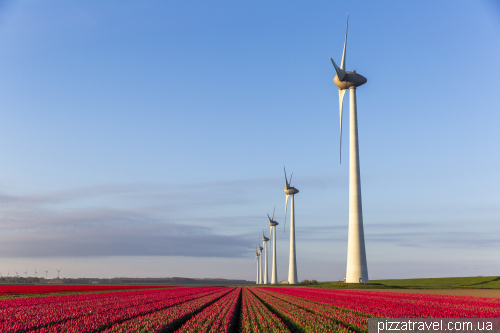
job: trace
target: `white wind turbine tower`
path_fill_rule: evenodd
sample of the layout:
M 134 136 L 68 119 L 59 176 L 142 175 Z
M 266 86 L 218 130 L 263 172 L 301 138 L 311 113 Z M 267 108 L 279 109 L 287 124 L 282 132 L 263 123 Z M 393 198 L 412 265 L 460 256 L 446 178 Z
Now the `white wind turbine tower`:
M 260 237 L 259 240 L 259 248 L 258 246 L 259 254 L 259 266 L 260 264 L 259 273 L 260 271 L 259 279 L 259 284 L 263 284 L 263 277 L 262 256 L 262 252 L 263 248 L 260 244 Z
M 343 98 L 348 88 L 350 92 L 350 96 L 349 100 L 350 104 L 349 113 L 350 117 L 349 160 L 349 218 L 348 247 L 346 277 L 346 283 L 362 283 L 369 282 L 365 248 L 363 224 L 361 190 L 359 152 L 357 119 L 356 88 L 367 82 L 366 78 L 355 72 L 345 71 L 347 32 L 347 26 L 343 52 L 340 69 L 331 57 L 330 59 L 336 71 L 336 75 L 333 80 L 339 90 L 340 126 L 340 147 L 342 139 L 342 116 Z
M 262 240 L 263 242 L 265 255 L 264 274 L 263 284 L 268 284 L 268 250 L 267 243 L 270 239 L 266 237 L 264 230 L 263 232 L 263 236 Z
M 286 186 L 284 190 L 286 195 L 285 218 L 285 222 L 284 226 L 286 226 L 286 217 L 288 201 L 289 196 L 291 196 L 291 209 L 290 232 L 290 252 L 289 269 L 288 280 L 289 284 L 294 284 L 298 282 L 297 271 L 296 258 L 295 235 L 295 225 L 294 202 L 294 195 L 300 192 L 295 188 L 290 186 L 291 181 L 293 176 L 293 172 L 291 175 L 290 181 L 287 180 L 286 171 L 284 167 Z
M 274 211 L 273 214 L 272 219 L 267 213 L 267 215 L 269 219 L 270 231 L 272 239 L 272 257 L 273 255 L 272 271 L 271 284 L 276 284 L 278 283 L 277 272 L 276 251 L 276 227 L 279 223 L 275 221 L 274 220 Z
M 260 284 L 260 280 L 259 277 L 260 279 L 259 264 L 259 254 L 257 249 L 255 254 L 256 256 L 255 260 L 256 258 L 256 263 L 257 273 L 256 284 Z

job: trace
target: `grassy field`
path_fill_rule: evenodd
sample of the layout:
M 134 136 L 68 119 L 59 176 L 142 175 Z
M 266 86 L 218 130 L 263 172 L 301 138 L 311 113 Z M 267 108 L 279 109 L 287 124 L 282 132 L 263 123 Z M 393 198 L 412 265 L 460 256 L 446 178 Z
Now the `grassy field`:
M 353 284 L 345 284 L 341 282 L 324 282 L 312 287 L 319 288 L 352 289 L 450 289 L 461 288 L 500 289 L 500 276 L 494 276 L 486 277 L 480 276 L 478 277 L 460 277 L 438 278 L 406 279 L 376 280 L 371 280 L 369 284 L 365 285 Z

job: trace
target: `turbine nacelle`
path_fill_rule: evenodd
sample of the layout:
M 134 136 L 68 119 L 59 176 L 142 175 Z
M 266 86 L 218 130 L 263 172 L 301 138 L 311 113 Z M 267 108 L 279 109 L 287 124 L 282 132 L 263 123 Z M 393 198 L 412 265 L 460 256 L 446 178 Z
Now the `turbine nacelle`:
M 270 240 L 270 239 L 266 237 L 265 231 L 263 229 L 263 239 L 262 237 L 263 242 L 266 242 Z
M 338 88 L 342 90 L 348 89 L 352 87 L 357 87 L 362 85 L 366 83 L 367 79 L 363 76 L 355 72 L 346 71 L 343 80 L 340 80 L 338 74 L 334 77 L 333 81 Z
M 284 168 L 285 180 L 285 184 L 286 186 L 284 190 L 285 194 L 288 195 L 292 195 L 300 192 L 299 191 L 299 190 L 291 186 L 291 182 L 293 175 L 293 173 L 292 173 L 289 181 L 288 182 L 285 166 Z
M 292 195 L 300 192 L 299 191 L 299 190 L 293 187 L 288 187 L 290 188 L 285 188 L 284 191 L 286 195 Z
M 275 207 L 273 213 L 272 217 L 269 216 L 269 214 L 267 214 L 269 221 L 269 225 L 271 226 L 275 226 L 279 224 L 279 223 L 274 220 Z

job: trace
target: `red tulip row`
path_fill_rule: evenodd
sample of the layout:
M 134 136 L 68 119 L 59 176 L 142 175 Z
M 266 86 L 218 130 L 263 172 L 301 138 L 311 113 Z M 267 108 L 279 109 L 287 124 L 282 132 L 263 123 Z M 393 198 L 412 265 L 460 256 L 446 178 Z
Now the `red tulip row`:
M 270 305 L 272 309 L 288 319 L 295 325 L 300 327 L 307 332 L 332 332 L 351 333 L 355 330 L 350 329 L 338 321 L 329 317 L 325 317 L 321 315 L 308 311 L 300 307 L 275 297 L 265 292 L 259 288 L 254 288 L 252 291 L 260 298 Z
M 19 285 L 0 285 L 0 296 L 9 295 L 33 294 L 56 293 L 90 292 L 99 291 L 139 290 L 144 289 L 167 288 L 175 288 L 170 286 L 89 286 L 81 286 L 59 285 L 49 285 L 45 286 L 35 285 L 29 285 L 25 286 Z
M 232 321 L 241 292 L 241 288 L 235 288 L 234 290 L 196 315 L 184 324 L 176 333 L 192 333 L 211 332 L 226 333 L 230 331 Z
M 406 318 L 417 317 L 450 318 L 500 318 L 500 299 L 475 297 L 453 296 L 402 293 L 369 291 L 362 291 L 327 289 L 301 288 L 262 288 L 266 290 L 301 298 L 338 307 L 352 310 L 378 317 Z
M 282 300 L 310 311 L 342 322 L 343 325 L 347 326 L 351 326 L 356 330 L 368 330 L 368 321 L 369 315 L 355 312 L 349 310 L 336 308 L 330 305 L 326 305 L 305 299 L 271 291 L 269 290 L 263 290 L 263 292 Z
M 106 330 L 104 332 L 108 333 L 113 332 L 113 333 L 150 332 L 158 332 L 163 331 L 181 321 L 189 317 L 207 305 L 228 294 L 232 290 L 228 288 L 223 288 L 212 294 L 199 298 L 184 302 L 172 307 L 142 316 L 117 324 Z
M 206 287 L 202 288 L 181 288 L 139 291 L 112 293 L 55 296 L 4 300 L 0 301 L 0 332 L 23 332 L 29 330 L 39 329 L 44 332 L 55 331 L 80 332 L 84 330 L 93 330 L 140 315 L 155 311 L 183 302 L 210 294 L 222 289 L 227 290 L 227 288 L 215 287 Z
M 242 333 L 257 333 L 261 332 L 282 333 L 289 333 L 290 331 L 279 318 L 270 311 L 267 308 L 254 294 L 250 292 L 248 288 L 243 288 L 242 315 Z

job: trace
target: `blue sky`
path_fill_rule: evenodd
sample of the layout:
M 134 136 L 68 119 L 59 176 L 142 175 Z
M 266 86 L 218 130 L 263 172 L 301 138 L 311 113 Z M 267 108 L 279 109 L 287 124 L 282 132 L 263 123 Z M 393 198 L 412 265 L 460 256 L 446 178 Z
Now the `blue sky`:
M 357 92 L 363 205 L 369 275 L 371 279 L 476 275 L 497 275 L 500 208 L 499 146 L 500 5 L 494 1 L 345 2 L 253 1 L 97 1 L 71 2 L 66 1 L 0 1 L 0 259 L 1 273 L 50 268 L 49 277 L 60 267 L 67 277 L 164 276 L 216 277 L 254 279 L 254 248 L 260 230 L 267 227 L 266 215 L 277 205 L 276 214 L 281 229 L 284 217 L 283 164 L 294 174 L 293 183 L 301 192 L 296 196 L 298 279 L 338 280 L 345 276 L 348 202 L 348 118 L 344 119 L 343 165 L 339 166 L 338 96 L 330 57 L 340 61 L 344 38 L 346 13 L 350 14 L 346 65 L 369 79 Z M 288 233 L 278 233 L 278 279 L 286 278 L 288 267 Z

